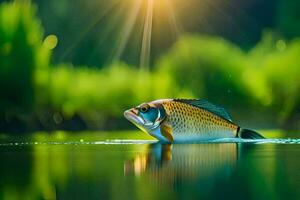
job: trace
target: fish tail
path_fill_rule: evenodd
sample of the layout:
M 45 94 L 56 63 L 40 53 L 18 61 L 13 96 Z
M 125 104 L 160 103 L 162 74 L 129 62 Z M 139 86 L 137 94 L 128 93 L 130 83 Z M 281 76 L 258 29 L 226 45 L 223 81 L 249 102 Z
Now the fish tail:
M 249 129 L 239 128 L 237 132 L 237 137 L 244 139 L 263 139 L 266 137 L 264 137 L 260 134 L 254 131 Z

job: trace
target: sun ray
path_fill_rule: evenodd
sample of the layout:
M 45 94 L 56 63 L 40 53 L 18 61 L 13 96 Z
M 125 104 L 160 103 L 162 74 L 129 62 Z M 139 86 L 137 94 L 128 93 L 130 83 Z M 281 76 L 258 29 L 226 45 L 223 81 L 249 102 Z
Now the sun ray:
M 102 32 L 101 36 L 96 42 L 94 48 L 91 52 L 87 60 L 89 63 L 93 57 L 97 55 L 98 51 L 99 48 L 103 48 L 103 43 L 110 37 L 112 32 L 116 29 L 118 22 L 123 16 L 124 12 L 126 9 L 126 7 L 122 7 L 120 6 L 118 10 L 116 12 L 111 18 L 110 16 L 110 22 L 106 27 L 106 28 L 102 30 Z M 111 55 L 107 57 L 104 63 L 109 64 L 109 61 L 110 63 L 113 56 L 114 55 Z M 108 52 L 113 52 L 114 47 L 110 47 L 112 48 L 107 49 Z M 111 46 L 113 46 L 112 44 Z
M 122 33 L 119 46 L 113 58 L 113 62 L 118 61 L 119 61 L 123 53 L 127 43 L 128 43 L 129 38 L 135 24 L 140 8 L 141 8 L 142 0 L 136 0 L 136 2 L 132 8 L 131 12 L 122 29 L 121 33 Z
M 146 69 L 148 69 L 150 64 L 151 39 L 152 31 L 153 15 L 154 1 L 152 0 L 148 0 L 147 5 L 146 17 L 145 18 L 143 34 L 141 51 L 140 58 L 140 67 Z
M 246 36 L 247 38 L 246 34 L 244 34 L 238 26 L 235 21 L 230 15 L 223 11 L 223 9 L 222 9 L 217 5 L 213 2 L 209 1 L 211 0 L 206 0 L 205 2 L 214 9 L 221 14 L 225 22 L 231 26 L 233 26 L 237 29 L 235 30 L 244 36 L 242 37 Z
M 117 1 L 115 1 L 110 4 L 109 5 L 106 9 L 103 10 L 100 15 L 95 17 L 93 21 L 89 24 L 85 30 L 82 30 L 81 34 L 79 36 L 72 44 L 72 45 L 67 48 L 62 55 L 60 59 L 61 60 L 62 60 L 68 56 L 84 38 L 101 20 L 110 13 L 113 8 L 117 6 L 119 2 Z
M 175 37 L 175 39 L 179 39 L 178 38 L 182 32 L 182 27 L 177 18 L 175 14 L 174 6 L 173 5 L 170 1 L 171 0 L 165 0 L 167 5 L 166 8 L 167 6 L 169 14 L 168 16 L 170 24 L 172 31 L 174 31 Z

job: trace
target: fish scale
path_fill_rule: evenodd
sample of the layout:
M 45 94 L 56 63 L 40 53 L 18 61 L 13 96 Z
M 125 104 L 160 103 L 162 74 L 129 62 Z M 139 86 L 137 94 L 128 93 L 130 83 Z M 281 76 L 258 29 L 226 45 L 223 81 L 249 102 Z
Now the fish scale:
M 162 103 L 165 110 L 166 110 L 167 116 L 164 123 L 171 126 L 173 131 L 174 137 L 201 137 L 203 134 L 203 137 L 212 137 L 210 138 L 219 137 L 235 137 L 238 129 L 238 126 L 234 124 L 229 121 L 217 116 L 210 112 L 200 108 L 194 106 L 179 102 L 173 101 L 166 101 Z

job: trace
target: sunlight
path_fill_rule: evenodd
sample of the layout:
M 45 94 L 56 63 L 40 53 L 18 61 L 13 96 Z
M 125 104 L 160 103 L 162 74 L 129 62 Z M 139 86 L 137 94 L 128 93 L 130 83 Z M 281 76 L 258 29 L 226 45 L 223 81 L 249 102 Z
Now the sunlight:
M 172 0 L 164 0 L 166 1 L 169 14 L 169 20 L 171 28 L 175 35 L 176 39 L 178 38 L 181 32 L 181 27 L 178 23 L 178 21 L 176 17 L 174 8 L 172 3 L 170 1 Z
M 97 26 L 99 22 L 109 14 L 117 4 L 117 2 L 111 2 L 113 3 L 109 4 L 108 5 L 99 15 L 94 17 L 91 22 L 91 23 L 87 25 L 86 29 L 82 30 L 78 37 L 77 38 L 65 51 L 61 57 L 61 61 L 62 60 L 72 52 L 83 40 L 91 30 Z
M 105 9 L 101 10 L 86 26 L 86 28 L 79 33 L 77 39 L 70 44 L 65 50 L 59 59 L 65 59 L 65 58 L 73 55 L 73 51 L 83 43 L 91 32 L 95 31 L 99 31 L 100 34 L 98 38 L 86 59 L 88 62 L 98 57 L 97 52 L 105 45 L 107 40 L 114 39 L 107 50 L 107 54 L 105 63 L 109 64 L 122 61 L 127 61 L 129 55 L 131 60 L 141 68 L 146 70 L 150 68 L 152 58 L 151 55 L 151 48 L 155 48 L 158 42 L 169 35 L 171 41 L 176 41 L 181 33 L 182 31 L 182 27 L 178 19 L 177 10 L 182 4 L 172 0 L 115 0 L 105 6 Z M 107 28 L 105 29 L 101 29 L 104 23 Z M 109 19 L 109 23 L 105 24 L 107 19 Z M 115 32 L 118 34 L 111 34 Z M 153 28 L 155 25 L 155 31 Z
M 144 24 L 144 28 L 143 35 L 141 52 L 140 61 L 140 67 L 148 68 L 150 63 L 150 57 L 151 39 L 152 30 L 153 16 L 153 12 L 154 0 L 148 0 L 147 7 L 147 11 Z
M 124 25 L 122 29 L 122 33 L 120 43 L 116 53 L 113 60 L 116 61 L 120 60 L 122 53 L 123 53 L 132 31 L 137 18 L 138 13 L 140 9 L 142 1 L 140 0 L 136 0 L 136 2 L 134 6 L 130 11 L 131 11 L 129 16 Z
M 151 60 L 151 49 L 152 39 L 154 20 L 154 15 L 157 19 L 161 19 L 162 23 L 155 24 L 158 28 L 158 34 L 162 33 L 165 29 L 164 24 L 166 19 L 167 25 L 165 26 L 169 26 L 170 34 L 175 41 L 180 34 L 181 28 L 175 15 L 174 2 L 167 0 L 155 1 L 157 0 L 135 0 L 133 1 L 126 1 L 126 7 L 130 6 L 130 9 L 128 9 L 128 14 L 123 25 L 121 29 L 120 34 L 118 41 L 117 48 L 113 56 L 113 62 L 120 61 L 128 45 L 130 45 L 129 41 L 134 43 L 140 41 L 139 60 L 139 64 L 140 68 L 148 70 Z M 132 31 L 135 30 L 141 31 L 141 38 L 137 37 L 132 38 L 133 35 L 137 33 Z M 164 28 L 160 31 L 159 29 Z

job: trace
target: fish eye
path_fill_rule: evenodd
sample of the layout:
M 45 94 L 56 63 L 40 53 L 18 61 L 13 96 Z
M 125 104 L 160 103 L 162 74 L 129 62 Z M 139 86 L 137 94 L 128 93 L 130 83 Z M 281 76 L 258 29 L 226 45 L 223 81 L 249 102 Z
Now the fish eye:
M 139 111 L 143 113 L 147 112 L 149 110 L 150 106 L 148 104 L 144 104 L 140 106 Z

